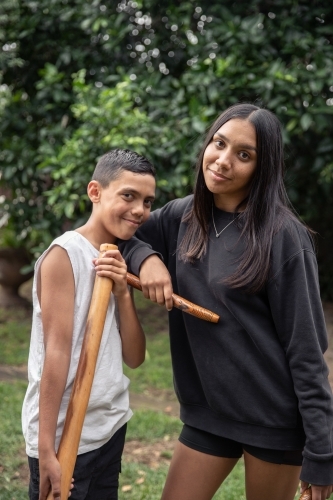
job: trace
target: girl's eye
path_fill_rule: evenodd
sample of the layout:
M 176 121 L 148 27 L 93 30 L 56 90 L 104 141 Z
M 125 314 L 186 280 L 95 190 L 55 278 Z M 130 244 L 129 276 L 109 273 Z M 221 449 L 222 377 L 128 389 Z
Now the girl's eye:
M 214 142 L 216 146 L 221 148 L 222 147 L 224 146 L 224 142 L 222 140 L 218 139 L 217 138 Z
M 239 154 L 242 159 L 245 160 L 246 160 L 250 158 L 248 154 L 249 153 L 244 152 L 240 152 Z

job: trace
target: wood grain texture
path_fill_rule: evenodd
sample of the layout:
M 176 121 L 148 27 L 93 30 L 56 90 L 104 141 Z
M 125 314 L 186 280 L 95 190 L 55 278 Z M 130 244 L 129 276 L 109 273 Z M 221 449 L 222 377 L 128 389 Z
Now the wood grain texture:
M 113 284 L 112 280 L 108 278 L 96 275 L 86 326 L 79 362 L 68 406 L 62 435 L 57 456 L 62 469 L 61 486 L 61 500 L 67 500 L 69 493 L 81 435 L 84 420 L 88 404 L 95 371 L 96 364 L 106 316 Z M 119 247 L 109 244 L 103 244 L 100 248 L 99 258 L 107 250 L 115 250 Z M 51 490 L 46 500 L 54 500 Z
M 174 306 L 182 311 L 209 322 L 217 323 L 219 320 L 219 316 L 215 313 L 202 307 L 195 304 L 185 299 L 174 293 L 173 292 L 172 297 Z M 142 291 L 142 287 L 139 278 L 131 273 L 127 273 L 127 283 L 134 288 Z
M 300 499 L 298 500 L 312 500 L 312 498 L 311 487 L 310 487 L 306 489 L 300 497 Z

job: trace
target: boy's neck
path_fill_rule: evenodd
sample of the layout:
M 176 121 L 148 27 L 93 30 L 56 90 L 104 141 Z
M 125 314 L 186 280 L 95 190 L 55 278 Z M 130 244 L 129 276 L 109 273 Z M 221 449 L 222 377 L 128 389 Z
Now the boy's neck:
M 104 230 L 96 224 L 92 219 L 92 217 L 90 217 L 86 224 L 74 230 L 79 233 L 87 239 L 95 248 L 99 250 L 101 244 L 105 243 L 116 244 L 117 238 Z

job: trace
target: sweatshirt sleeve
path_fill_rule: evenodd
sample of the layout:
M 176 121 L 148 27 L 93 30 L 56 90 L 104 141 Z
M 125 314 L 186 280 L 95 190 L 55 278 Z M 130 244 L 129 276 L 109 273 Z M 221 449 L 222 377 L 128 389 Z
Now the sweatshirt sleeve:
M 129 268 L 134 274 L 138 275 L 140 270 L 141 265 L 145 259 L 156 253 L 163 261 L 167 268 L 169 265 L 170 255 L 174 255 L 177 247 L 178 232 L 181 219 L 185 209 L 192 198 L 192 196 L 185 197 L 187 198 L 174 200 L 168 203 L 163 207 L 152 212 L 148 220 L 139 228 L 134 237 L 127 241 L 123 241 L 119 246 L 121 252 Z
M 332 393 L 328 378 L 328 369 L 323 355 L 327 348 L 327 335 L 325 321 L 320 296 L 316 258 L 311 247 L 302 245 L 297 249 L 293 248 L 293 252 L 286 260 L 284 254 L 275 267 L 275 272 L 267 284 L 268 298 L 277 332 L 287 357 L 301 414 L 306 439 L 303 454 L 304 458 L 301 475 L 301 479 L 310 483 L 320 485 L 326 485 L 333 484 L 333 416 Z
M 121 253 L 126 262 L 129 271 L 133 273 L 137 276 L 139 275 L 141 265 L 144 261 L 144 260 L 152 255 L 158 255 L 163 261 L 163 258 L 161 254 L 152 249 L 151 245 L 141 240 L 136 237 L 133 237 L 129 240 L 119 242 L 118 246 Z

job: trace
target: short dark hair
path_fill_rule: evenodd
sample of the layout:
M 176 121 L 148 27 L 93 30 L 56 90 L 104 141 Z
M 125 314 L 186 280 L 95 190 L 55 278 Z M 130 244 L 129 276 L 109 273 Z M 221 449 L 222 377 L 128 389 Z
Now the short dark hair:
M 94 171 L 91 179 L 99 182 L 104 189 L 114 180 L 117 179 L 121 172 L 121 171 L 126 170 L 135 173 L 152 175 L 154 178 L 156 175 L 155 167 L 143 156 L 133 151 L 125 149 L 113 149 L 106 153 L 99 159 Z

